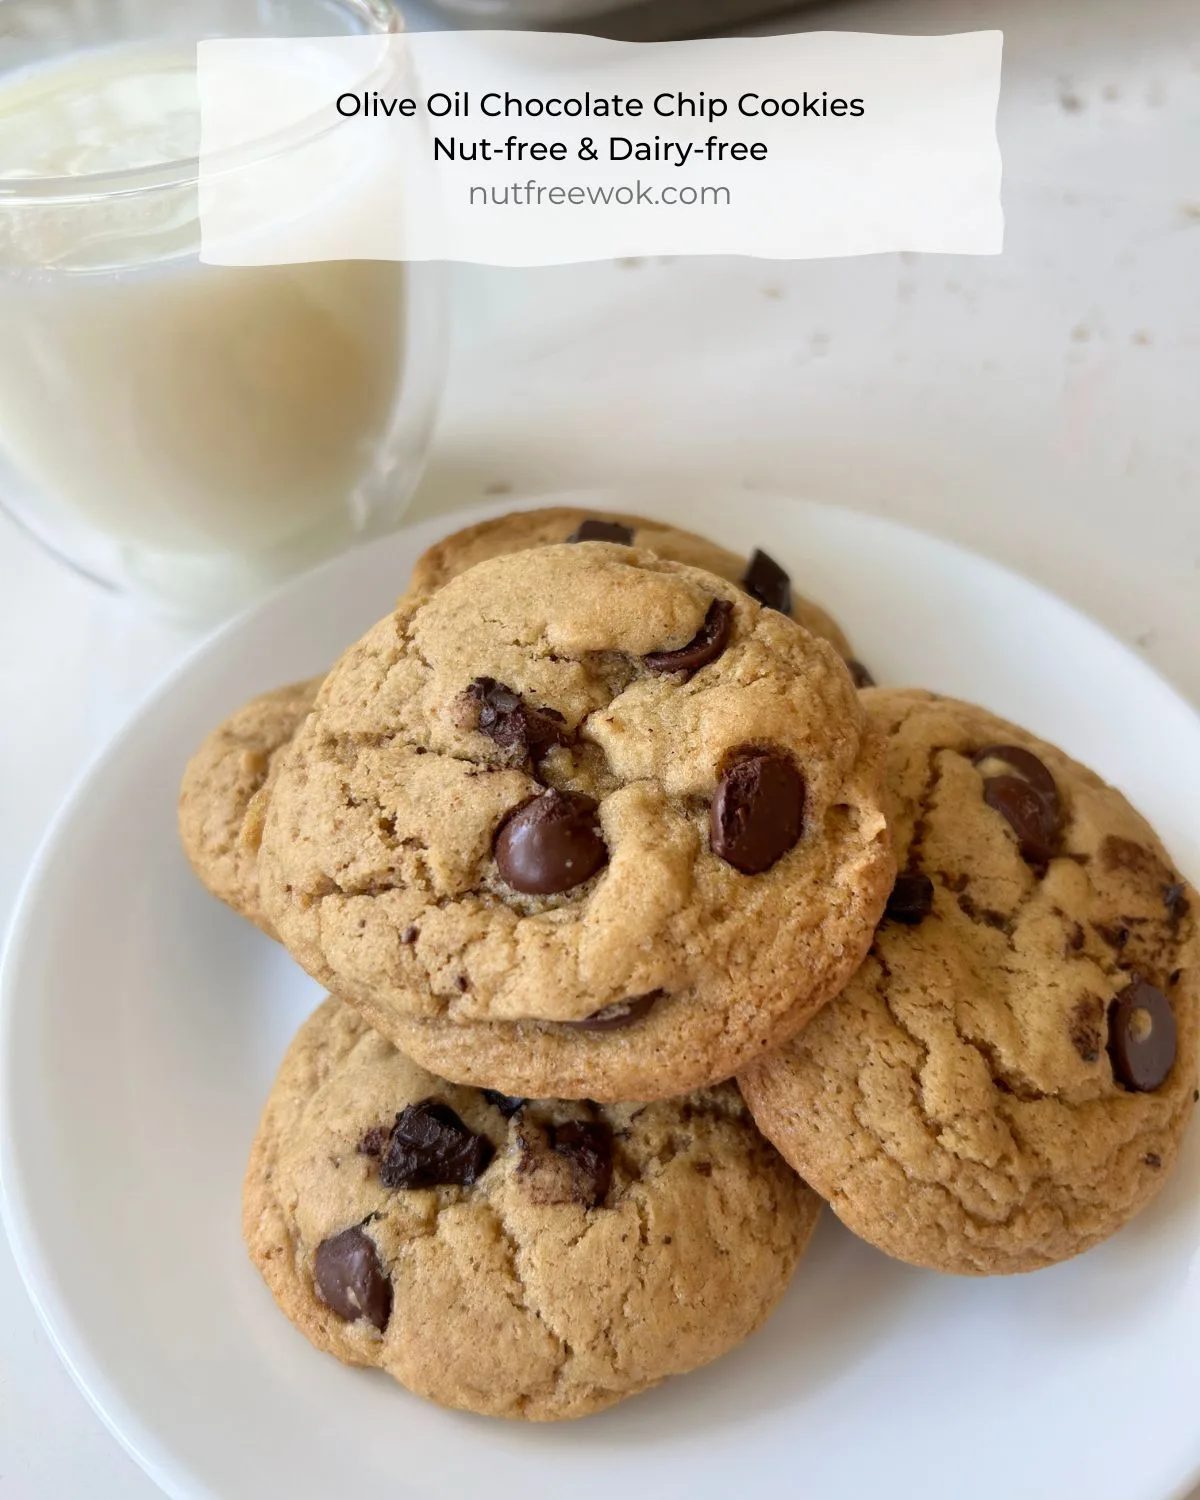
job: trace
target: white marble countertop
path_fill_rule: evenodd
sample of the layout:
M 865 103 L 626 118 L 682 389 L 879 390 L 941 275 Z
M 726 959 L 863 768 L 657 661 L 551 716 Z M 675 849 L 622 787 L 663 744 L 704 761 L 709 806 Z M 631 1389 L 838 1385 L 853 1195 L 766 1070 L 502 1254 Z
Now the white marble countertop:
M 454 273 L 455 344 L 436 452 L 412 514 L 445 512 L 489 494 L 691 478 L 803 494 L 891 516 L 955 539 L 1028 574 L 1097 618 L 1200 704 L 1200 9 L 1193 0 L 865 0 L 805 11 L 804 25 L 935 32 L 997 25 L 1006 31 L 1001 137 L 1005 160 L 1006 252 L 997 259 L 890 257 L 827 264 L 700 260 L 519 271 L 460 269 Z M 39 836 L 72 778 L 193 638 L 138 616 L 57 566 L 0 519 L 0 922 L 5 921 Z M 0 1244 L 0 1494 L 28 1499 L 149 1500 L 157 1491 L 103 1429 L 60 1367 Z

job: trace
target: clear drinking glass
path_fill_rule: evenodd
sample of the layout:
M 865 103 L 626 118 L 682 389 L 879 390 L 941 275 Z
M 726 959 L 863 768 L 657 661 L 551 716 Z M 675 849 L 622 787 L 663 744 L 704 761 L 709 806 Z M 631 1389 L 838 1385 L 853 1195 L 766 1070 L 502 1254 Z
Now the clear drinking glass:
M 169 612 L 198 618 L 225 612 L 272 581 L 398 523 L 420 474 L 433 424 L 444 356 L 443 299 L 438 267 L 370 261 L 236 268 L 200 264 L 197 200 L 199 128 L 195 41 L 208 36 L 330 36 L 399 31 L 399 11 L 386 0 L 0 0 L 0 505 L 62 558 L 105 586 L 142 595 Z

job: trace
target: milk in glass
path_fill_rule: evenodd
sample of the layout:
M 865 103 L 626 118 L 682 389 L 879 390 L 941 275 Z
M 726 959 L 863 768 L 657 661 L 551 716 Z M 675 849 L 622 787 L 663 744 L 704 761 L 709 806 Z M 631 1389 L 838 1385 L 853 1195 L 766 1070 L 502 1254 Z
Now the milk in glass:
M 403 373 L 404 268 L 393 263 L 343 262 L 241 269 L 200 265 L 195 181 L 190 173 L 146 193 L 113 191 L 125 179 L 92 174 L 121 174 L 197 155 L 199 132 L 194 46 L 177 52 L 130 44 L 78 54 L 0 79 L 0 187 L 55 177 L 54 203 L 0 204 L 0 450 L 25 487 L 144 557 L 269 559 L 300 547 L 316 555 L 359 531 L 371 491 L 387 484 L 388 440 Z

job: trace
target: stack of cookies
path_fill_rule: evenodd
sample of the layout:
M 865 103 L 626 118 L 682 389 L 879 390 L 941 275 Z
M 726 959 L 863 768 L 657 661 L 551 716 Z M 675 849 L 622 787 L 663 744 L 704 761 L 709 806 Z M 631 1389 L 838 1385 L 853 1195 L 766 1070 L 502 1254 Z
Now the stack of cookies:
M 554 509 L 507 516 L 456 534 L 423 556 L 397 609 L 348 650 L 327 677 L 256 698 L 213 732 L 185 771 L 179 814 L 184 847 L 207 888 L 280 942 L 332 995 L 299 1030 L 267 1102 L 244 1185 L 244 1230 L 250 1252 L 283 1311 L 317 1346 L 448 1406 L 537 1421 L 586 1415 L 717 1357 L 754 1332 L 788 1286 L 825 1200 L 856 1234 L 911 1264 L 970 1274 L 1031 1270 L 1067 1258 L 1109 1236 L 1151 1199 L 1171 1168 L 1195 1100 L 1198 987 L 1196 903 L 1153 832 L 1114 789 L 1054 748 L 977 708 L 925 692 L 875 688 L 835 623 L 762 551 L 747 560 L 689 533 L 641 518 Z

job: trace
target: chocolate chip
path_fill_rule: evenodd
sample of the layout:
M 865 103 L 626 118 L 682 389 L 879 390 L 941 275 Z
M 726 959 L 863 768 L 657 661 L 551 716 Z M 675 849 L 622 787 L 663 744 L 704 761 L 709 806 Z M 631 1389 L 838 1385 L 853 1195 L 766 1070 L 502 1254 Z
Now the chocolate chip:
M 1159 1169 L 1162 1165 L 1161 1157 L 1158 1153 L 1148 1152 L 1142 1158 L 1144 1164 L 1153 1169 Z
M 358 1145 L 357 1150 L 359 1154 L 375 1157 L 380 1157 L 385 1149 L 390 1133 L 388 1126 L 373 1126 L 363 1136 Z
M 1068 1024 L 1069 1039 L 1083 1062 L 1091 1064 L 1098 1060 L 1101 1048 L 1104 1013 L 1104 1002 L 1099 996 L 1085 995 L 1073 1007 Z
M 610 1127 L 602 1123 L 569 1121 L 560 1125 L 547 1127 L 544 1149 L 536 1140 L 522 1139 L 523 1150 L 516 1174 L 525 1181 L 532 1200 L 540 1204 L 576 1203 L 592 1209 L 603 1202 L 611 1183 L 613 1163 L 613 1139 Z
M 982 748 L 973 755 L 973 763 L 978 767 L 989 761 L 998 761 L 1011 768 L 1011 773 L 984 778 L 983 788 L 984 802 L 1005 817 L 1017 835 L 1021 855 L 1030 865 L 1045 866 L 1056 852 L 1061 814 L 1059 791 L 1052 774 L 1034 753 L 1017 745 L 993 744 Z
M 856 688 L 867 688 L 875 685 L 875 680 L 872 674 L 864 664 L 856 659 L 848 658 L 846 664 L 850 672 Z
M 391 1284 L 381 1268 L 375 1244 L 357 1225 L 323 1241 L 316 1250 L 313 1266 L 314 1283 L 322 1299 L 337 1316 L 349 1323 L 365 1317 L 380 1333 L 386 1329 L 392 1309 L 393 1293 Z
M 608 861 L 608 852 L 595 817 L 597 802 L 582 793 L 551 790 L 520 805 L 505 818 L 496 835 L 494 851 L 501 878 L 515 890 L 531 894 L 552 894 L 568 890 L 587 880 Z
M 976 767 L 989 760 L 998 760 L 1009 766 L 1016 774 L 1056 804 L 1058 800 L 1058 787 L 1052 775 L 1040 759 L 1030 751 L 1020 746 L 998 744 L 986 746 L 974 754 L 973 761 Z
M 528 705 L 514 690 L 490 677 L 479 677 L 464 691 L 474 720 L 472 726 L 489 737 L 513 762 L 520 763 L 530 756 L 536 763 L 551 747 L 566 741 L 565 721 L 562 714 L 552 709 Z
M 682 672 L 690 676 L 720 656 L 726 648 L 732 628 L 733 606 L 725 599 L 713 599 L 702 627 L 688 644 L 675 650 L 655 652 L 645 655 L 643 661 L 648 670 L 661 673 Z
M 419 929 L 414 925 L 409 925 L 403 931 L 400 936 L 400 941 L 402 944 L 409 945 L 415 942 L 419 936 Z
M 806 787 L 803 777 L 787 757 L 772 751 L 750 751 L 729 765 L 720 778 L 710 809 L 710 844 L 713 852 L 742 873 L 750 875 L 765 872 L 797 843 L 802 831 Z
M 983 797 L 987 805 L 1002 815 L 1016 834 L 1020 854 L 1030 865 L 1045 866 L 1053 856 L 1057 842 L 1058 824 L 1057 811 L 1046 796 L 1027 780 L 1015 775 L 1003 775 L 987 778 L 983 784 Z
M 760 549 L 756 549 L 751 556 L 741 584 L 743 589 L 765 606 L 789 615 L 792 609 L 792 600 L 790 576 L 776 561 Z
M 613 1141 L 611 1129 L 607 1124 L 569 1121 L 552 1129 L 550 1140 L 552 1150 L 570 1163 L 579 1185 L 579 1197 L 594 1207 L 605 1198 L 611 1182 L 613 1161 Z
M 527 1102 L 525 1098 L 507 1095 L 495 1090 L 485 1088 L 481 1090 L 485 1099 L 507 1119 L 519 1112 Z
M 885 918 L 910 925 L 919 924 L 932 910 L 934 891 L 933 883 L 929 877 L 918 872 L 900 873 L 895 882 L 885 912 Z
M 1175 883 L 1164 888 L 1163 897 L 1171 923 L 1180 924 L 1190 911 L 1190 904 L 1187 898 L 1185 883 Z
M 663 995 L 663 991 L 659 990 L 612 1004 L 579 1021 L 561 1023 L 581 1030 L 594 1031 L 607 1031 L 627 1028 L 640 1021 Z
M 471 1186 L 486 1169 L 495 1151 L 487 1136 L 473 1134 L 450 1106 L 432 1099 L 427 1099 L 404 1109 L 397 1117 L 380 1164 L 380 1178 L 385 1186 L 395 1189 L 419 1189 L 446 1185 Z
M 620 523 L 594 518 L 584 520 L 566 540 L 570 543 L 597 541 L 615 543 L 625 545 L 632 545 L 634 540 L 634 529 Z
M 1171 1071 L 1176 1055 L 1176 1025 L 1170 1002 L 1162 992 L 1136 975 L 1132 982 L 1110 1002 L 1108 1016 L 1109 1028 L 1109 1053 L 1116 1081 L 1124 1088 L 1140 1092 L 1154 1091 L 1164 1083 Z

